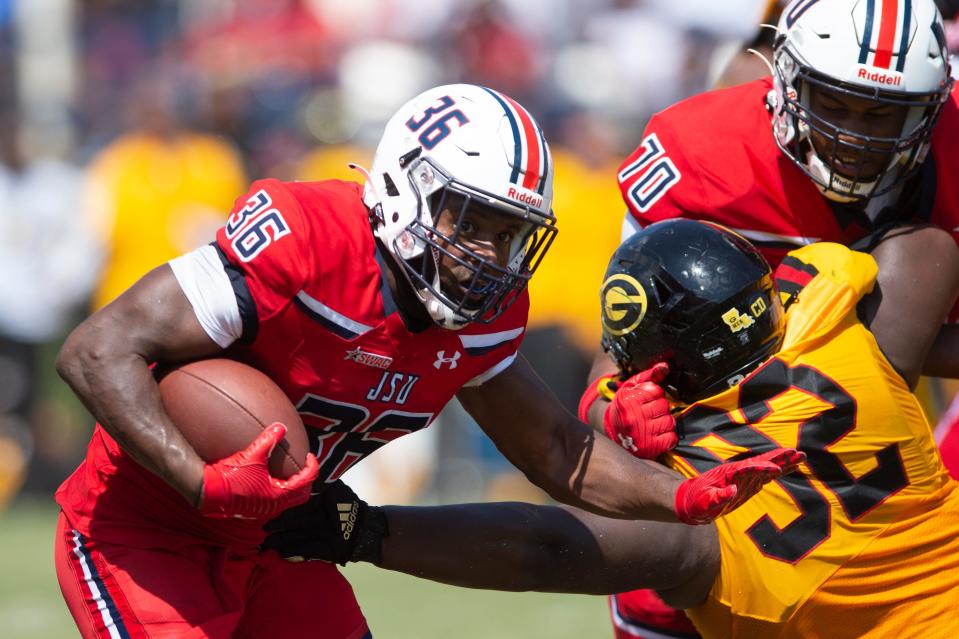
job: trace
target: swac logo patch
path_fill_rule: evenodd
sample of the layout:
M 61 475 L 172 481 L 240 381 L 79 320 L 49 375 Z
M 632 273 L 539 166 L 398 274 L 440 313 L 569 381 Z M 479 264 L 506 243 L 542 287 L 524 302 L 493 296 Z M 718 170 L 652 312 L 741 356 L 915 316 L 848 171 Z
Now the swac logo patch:
M 609 277 L 604 283 L 601 290 L 601 298 L 603 305 L 602 321 L 606 330 L 610 335 L 617 336 L 625 334 L 636 328 L 642 321 L 646 313 L 648 304 L 646 292 L 640 283 L 634 278 L 625 274 L 617 274 Z
M 359 347 L 354 349 L 347 351 L 344 359 L 353 361 L 364 365 L 382 369 L 388 369 L 393 361 L 392 357 L 378 354 L 363 350 Z

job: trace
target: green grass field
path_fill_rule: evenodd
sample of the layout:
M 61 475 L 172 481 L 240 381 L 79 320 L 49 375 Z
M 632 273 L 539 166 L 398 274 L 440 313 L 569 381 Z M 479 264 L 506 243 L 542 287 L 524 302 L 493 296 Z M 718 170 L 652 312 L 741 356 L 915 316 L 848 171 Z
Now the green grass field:
M 347 572 L 377 639 L 423 639 L 455 637 L 462 639 L 486 639 L 515 638 L 584 639 L 612 636 L 604 598 L 523 593 L 497 593 L 454 588 L 408 577 L 362 565 L 348 568 Z M 78 636 L 61 598 L 54 573 L 52 548 L 56 511 L 51 503 L 20 501 L 0 516 L 0 635 L 5 639 L 58 639 Z

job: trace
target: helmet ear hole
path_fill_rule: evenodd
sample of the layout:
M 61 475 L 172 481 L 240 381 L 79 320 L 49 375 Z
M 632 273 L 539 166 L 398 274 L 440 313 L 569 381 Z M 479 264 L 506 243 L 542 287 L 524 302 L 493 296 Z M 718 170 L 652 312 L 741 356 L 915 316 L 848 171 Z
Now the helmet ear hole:
M 653 280 L 655 295 L 661 305 L 665 305 L 669 300 L 672 295 L 672 292 L 667 284 L 663 280 L 661 277 L 654 277 Z
M 383 179 L 385 184 L 386 192 L 387 196 L 391 197 L 395 197 L 399 196 L 399 191 L 396 185 L 389 174 L 384 172 L 383 175 Z

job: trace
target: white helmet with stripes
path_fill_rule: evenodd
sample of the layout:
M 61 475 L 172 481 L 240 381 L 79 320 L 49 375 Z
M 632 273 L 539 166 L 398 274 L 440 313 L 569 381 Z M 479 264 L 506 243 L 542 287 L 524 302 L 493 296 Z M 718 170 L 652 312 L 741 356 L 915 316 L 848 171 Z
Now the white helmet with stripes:
M 395 258 L 434 321 L 447 328 L 459 329 L 469 322 L 492 322 L 519 296 L 556 234 L 555 219 L 551 211 L 553 166 L 547 144 L 539 126 L 522 106 L 499 92 L 474 85 L 456 84 L 432 88 L 404 104 L 387 123 L 366 182 L 364 201 L 371 210 L 375 234 Z M 484 215 L 507 216 L 517 231 L 509 241 L 507 265 L 485 258 L 460 234 L 467 209 Z M 471 280 L 459 287 L 442 286 L 440 278 L 441 260 L 454 261 L 461 271 L 468 268 Z M 436 221 L 443 210 L 452 210 L 454 223 L 451 229 L 437 230 Z
M 778 145 L 830 198 L 839 201 L 864 200 L 890 191 L 912 176 L 926 157 L 935 122 L 952 86 L 942 20 L 933 0 L 794 0 L 783 10 L 774 47 L 775 92 L 770 97 L 774 113 L 773 128 Z M 870 122 L 883 117 L 890 114 L 897 130 L 870 134 Z M 867 106 L 867 113 L 852 125 L 843 109 L 849 102 Z M 818 106 L 812 94 L 830 94 L 835 108 Z

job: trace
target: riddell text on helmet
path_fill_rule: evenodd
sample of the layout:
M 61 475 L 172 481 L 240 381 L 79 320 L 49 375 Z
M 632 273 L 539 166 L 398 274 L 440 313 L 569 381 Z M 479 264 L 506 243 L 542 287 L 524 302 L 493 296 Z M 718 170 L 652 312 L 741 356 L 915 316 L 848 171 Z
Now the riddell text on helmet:
M 903 78 L 902 74 L 893 72 L 883 72 L 871 71 L 865 67 L 858 68 L 858 78 L 881 84 L 891 86 L 898 86 L 902 84 Z
M 535 207 L 539 207 L 542 205 L 543 199 L 541 195 L 519 190 L 513 187 L 509 187 L 507 194 L 507 196 L 518 201 Z

